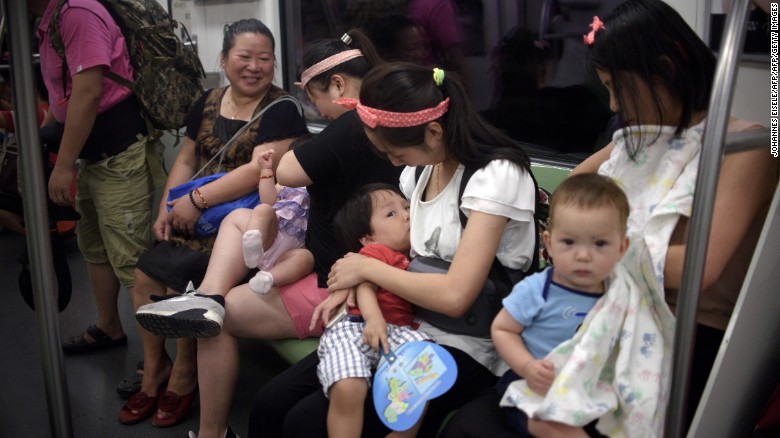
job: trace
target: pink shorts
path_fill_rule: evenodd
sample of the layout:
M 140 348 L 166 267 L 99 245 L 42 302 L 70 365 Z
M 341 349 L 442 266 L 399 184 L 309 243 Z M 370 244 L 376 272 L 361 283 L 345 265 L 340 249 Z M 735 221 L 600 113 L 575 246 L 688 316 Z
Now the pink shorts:
M 327 288 L 321 288 L 317 287 L 317 277 L 316 273 L 312 273 L 299 280 L 288 285 L 279 287 L 279 294 L 288 313 L 291 317 L 295 325 L 297 336 L 301 339 L 312 337 L 319 337 L 323 332 L 322 324 L 317 324 L 314 330 L 310 332 L 309 328 L 314 309 L 318 304 L 325 300 L 328 296 Z

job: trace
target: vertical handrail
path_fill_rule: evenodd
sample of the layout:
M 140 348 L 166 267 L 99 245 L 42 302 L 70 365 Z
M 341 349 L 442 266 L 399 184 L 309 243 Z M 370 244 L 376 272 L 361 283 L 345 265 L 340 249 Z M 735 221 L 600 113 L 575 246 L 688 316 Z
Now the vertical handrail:
M 540 15 L 539 33 L 538 37 L 539 41 L 545 41 L 547 38 L 547 34 L 549 27 L 550 14 L 552 13 L 553 4 L 553 0 L 544 0 L 541 9 Z
M 666 437 L 682 437 L 686 434 L 687 396 L 694 348 L 697 311 L 711 224 L 714 203 L 724 145 L 724 140 L 729 117 L 738 60 L 744 41 L 749 0 L 731 0 L 719 53 L 717 67 L 713 83 L 707 116 L 692 212 L 677 310 L 670 400 L 666 415 L 665 432 Z
M 6 34 L 7 22 L 6 14 L 1 2 L 0 3 L 0 47 L 2 47 L 4 40 Z
M 27 246 L 29 250 L 37 324 L 39 333 L 43 370 L 52 436 L 60 438 L 71 438 L 72 429 L 58 325 L 57 308 L 55 300 L 57 288 L 54 271 L 46 202 L 47 192 L 41 157 L 34 93 L 29 22 L 26 2 L 15 0 L 1 0 L 8 14 L 9 36 L 14 84 L 14 105 L 16 112 L 16 137 L 19 143 L 19 157 Z

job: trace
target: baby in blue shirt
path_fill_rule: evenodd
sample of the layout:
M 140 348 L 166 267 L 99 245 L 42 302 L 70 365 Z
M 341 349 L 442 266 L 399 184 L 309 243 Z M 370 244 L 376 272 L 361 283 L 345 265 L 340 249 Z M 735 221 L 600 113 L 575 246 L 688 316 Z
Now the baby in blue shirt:
M 588 312 L 606 291 L 605 281 L 627 250 L 629 242 L 626 232 L 629 205 L 625 194 L 610 178 L 594 174 L 583 174 L 570 177 L 561 184 L 551 198 L 549 228 L 542 236 L 555 266 L 528 277 L 514 286 L 510 295 L 503 300 L 504 307 L 496 317 L 492 325 L 492 338 L 499 353 L 511 368 L 498 382 L 499 395 L 503 393 L 512 381 L 523 378 L 531 389 L 540 394 L 546 394 L 555 377 L 554 365 L 544 357 L 560 343 L 572 338 Z M 525 436 L 538 436 L 542 430 L 555 430 L 571 436 L 590 436 L 595 430 L 595 421 L 583 429 L 558 423 L 527 418 L 522 410 L 506 408 L 510 426 Z

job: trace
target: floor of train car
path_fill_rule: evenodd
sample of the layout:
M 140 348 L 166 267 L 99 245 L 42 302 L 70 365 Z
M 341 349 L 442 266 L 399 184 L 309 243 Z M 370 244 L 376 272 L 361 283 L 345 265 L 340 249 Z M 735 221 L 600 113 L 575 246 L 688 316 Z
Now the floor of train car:
M 23 236 L 0 230 L 0 284 L 5 284 L 0 312 L 3 328 L 0 334 L 0 379 L 4 387 L 0 393 L 0 437 L 44 437 L 52 435 L 49 416 L 35 313 L 28 308 L 19 293 L 17 279 L 20 269 L 17 259 L 26 246 Z M 188 430 L 197 431 L 199 406 L 197 398 L 183 422 L 170 428 L 162 429 L 152 426 L 149 420 L 130 426 L 119 424 L 117 416 L 124 402 L 116 392 L 117 383 L 130 375 L 137 361 L 142 358 L 141 344 L 134 322 L 131 303 L 126 290 L 122 289 L 119 300 L 121 319 L 128 338 L 128 345 L 80 356 L 63 356 L 73 437 L 82 438 L 127 437 L 186 437 Z M 242 356 L 239 383 L 235 392 L 229 424 L 241 436 L 245 436 L 250 402 L 256 390 L 275 374 L 285 368 L 286 364 L 275 352 L 258 341 L 243 340 L 239 343 Z M 67 248 L 73 286 L 73 296 L 69 305 L 58 317 L 59 332 L 62 340 L 79 333 L 95 322 L 95 306 L 87 280 L 85 265 L 76 246 L 75 237 L 68 240 Z M 172 356 L 175 352 L 175 344 L 169 340 L 166 347 Z

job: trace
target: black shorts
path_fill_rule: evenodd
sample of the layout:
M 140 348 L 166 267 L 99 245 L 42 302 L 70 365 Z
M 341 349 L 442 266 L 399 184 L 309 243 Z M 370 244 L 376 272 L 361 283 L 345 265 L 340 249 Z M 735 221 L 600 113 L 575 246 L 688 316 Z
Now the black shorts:
M 191 280 L 196 287 L 203 281 L 208 264 L 209 255 L 200 251 L 196 251 L 184 246 L 175 245 L 165 240 L 154 244 L 151 248 L 141 255 L 135 267 L 151 278 L 180 293 L 186 292 L 186 286 Z
M 180 293 L 185 293 L 187 284 L 191 281 L 196 288 L 203 282 L 208 265 L 210 255 L 201 251 L 197 251 L 185 246 L 176 245 L 166 241 L 157 242 L 138 259 L 135 267 L 151 278 Z M 251 269 L 239 284 L 246 283 L 257 273 L 258 269 Z

